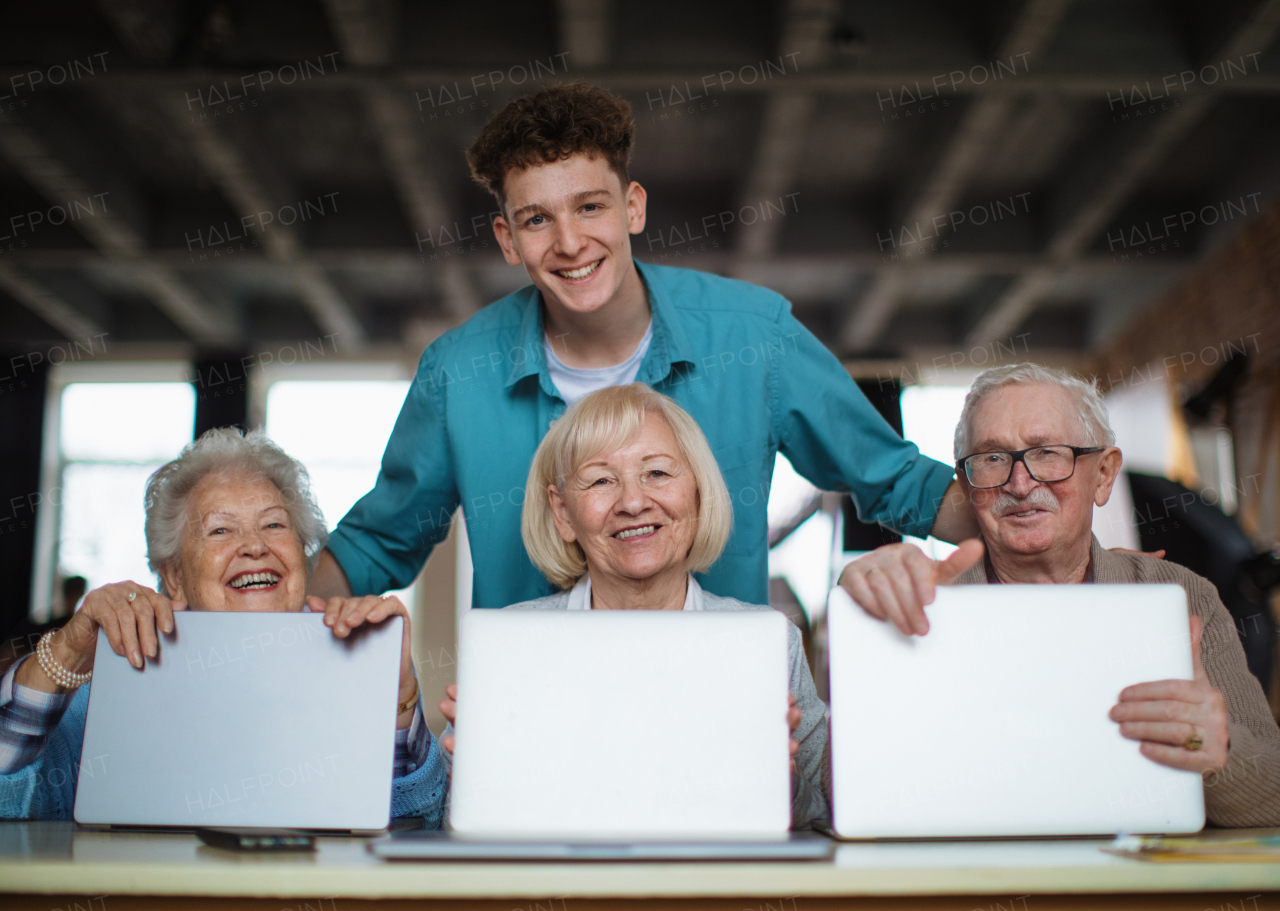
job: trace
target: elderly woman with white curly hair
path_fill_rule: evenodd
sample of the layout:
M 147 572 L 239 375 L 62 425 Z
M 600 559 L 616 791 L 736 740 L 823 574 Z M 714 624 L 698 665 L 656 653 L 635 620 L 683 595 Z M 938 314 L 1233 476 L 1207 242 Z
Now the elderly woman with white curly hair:
M 360 625 L 377 623 L 399 613 L 404 619 L 392 804 L 393 816 L 424 816 L 428 828 L 440 825 L 448 774 L 436 742 L 425 724 L 411 657 L 409 616 L 396 598 L 307 598 L 308 581 L 328 535 L 311 493 L 306 469 L 259 432 L 211 430 L 150 477 L 145 495 L 148 562 L 158 581 L 157 590 L 133 581 L 105 585 L 87 594 L 82 607 L 62 629 L 44 636 L 34 654 L 15 665 L 0 680 L 0 818 L 71 819 L 77 776 L 52 772 L 74 767 L 81 751 L 98 631 L 103 630 L 112 649 L 139 669 L 158 652 L 158 635 L 174 631 L 174 611 L 322 612 L 334 635 L 343 639 Z
M 529 473 L 522 518 L 522 537 L 531 560 L 562 592 L 509 606 L 507 610 L 637 610 L 730 611 L 770 609 L 703 591 L 693 573 L 706 571 L 722 554 L 732 528 L 732 503 L 723 477 L 700 426 L 675 401 L 640 382 L 597 390 L 578 400 L 553 424 L 536 451 Z M 797 626 L 789 625 L 789 683 L 792 703 L 788 719 L 792 732 L 792 828 L 830 824 L 827 706 L 818 698 Z M 450 685 L 440 708 L 451 722 L 457 718 L 457 685 Z M 453 735 L 447 729 L 441 741 L 451 751 Z

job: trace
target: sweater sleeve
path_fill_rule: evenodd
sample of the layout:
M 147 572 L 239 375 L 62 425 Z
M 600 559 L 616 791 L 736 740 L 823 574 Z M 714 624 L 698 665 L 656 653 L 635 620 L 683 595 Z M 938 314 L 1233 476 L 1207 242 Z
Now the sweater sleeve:
M 824 771 L 829 764 L 829 721 L 827 707 L 818 696 L 803 648 L 800 631 L 794 624 L 788 623 L 790 680 L 790 693 L 795 696 L 802 715 L 800 726 L 793 736 L 801 745 L 795 759 L 797 770 L 792 776 L 792 829 L 806 829 L 816 827 L 829 828 L 831 823 L 829 772 Z
M 423 818 L 425 829 L 439 829 L 441 825 L 449 782 L 446 764 L 436 739 L 428 733 L 430 739 L 425 760 L 415 770 L 392 780 L 392 817 L 418 816 Z
M 1221 771 L 1204 776 L 1206 815 L 1210 825 L 1225 827 L 1249 827 L 1280 826 L 1280 733 L 1259 682 L 1249 671 L 1234 623 L 1211 583 L 1195 574 L 1187 573 L 1187 578 L 1180 580 L 1188 592 L 1191 610 L 1202 619 L 1201 658 L 1209 682 L 1223 693 L 1228 708 L 1230 745 L 1227 764 Z
M 72 820 L 76 789 L 83 761 L 86 774 L 107 774 L 107 757 L 81 756 L 88 701 L 89 685 L 80 688 L 36 757 L 22 767 L 0 777 L 0 818 L 36 820 Z

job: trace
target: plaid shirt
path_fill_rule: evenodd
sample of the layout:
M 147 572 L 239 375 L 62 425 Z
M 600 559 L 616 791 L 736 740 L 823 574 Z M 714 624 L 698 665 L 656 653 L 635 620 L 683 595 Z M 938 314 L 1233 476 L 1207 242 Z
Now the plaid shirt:
M 20 770 L 36 760 L 74 697 L 75 691 L 62 694 L 47 693 L 14 683 L 18 668 L 33 657 L 29 655 L 13 665 L 0 679 L 0 775 L 8 775 Z M 417 770 L 427 759 L 432 736 L 425 722 L 420 695 L 409 729 L 395 731 L 394 776 L 399 779 Z

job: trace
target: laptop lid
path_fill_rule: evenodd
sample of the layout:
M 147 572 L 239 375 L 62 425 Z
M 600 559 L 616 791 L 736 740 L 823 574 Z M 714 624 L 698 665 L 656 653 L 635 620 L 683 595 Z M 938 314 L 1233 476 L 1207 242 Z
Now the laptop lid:
M 113 652 L 101 630 L 97 645 L 74 816 L 81 825 L 220 826 L 353 830 L 379 830 L 389 825 L 394 739 L 403 619 L 396 617 L 339 641 L 323 623 L 322 613 L 176 612 L 174 635 L 161 638 L 159 653 L 141 672 Z
M 452 778 L 451 825 L 463 835 L 535 838 L 743 838 L 785 835 L 790 821 L 787 619 L 776 612 L 554 611 L 471 610 L 462 617 L 459 642 L 457 735 Z
M 1201 776 L 1159 765 L 1139 753 L 1139 743 L 1123 738 L 1107 715 L 1124 687 L 1141 682 L 1193 677 L 1185 592 L 1177 585 L 992 585 L 939 587 L 936 601 L 927 608 L 931 631 L 924 637 L 905 637 L 890 624 L 868 616 L 840 587 L 832 590 L 827 607 L 830 648 L 834 825 L 840 836 L 857 838 L 1069 835 L 1126 832 L 1190 832 L 1205 824 Z

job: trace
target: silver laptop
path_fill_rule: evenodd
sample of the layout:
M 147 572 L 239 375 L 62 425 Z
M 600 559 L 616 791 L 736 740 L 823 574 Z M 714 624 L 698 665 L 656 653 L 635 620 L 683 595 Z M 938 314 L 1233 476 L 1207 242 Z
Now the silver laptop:
M 402 832 L 370 848 L 382 857 L 575 859 L 742 858 L 825 856 L 830 849 L 825 839 L 790 839 L 787 619 L 774 611 L 684 613 L 639 611 L 563 612 L 472 610 L 462 618 L 459 643 L 458 716 L 451 800 L 451 836 Z
M 175 613 L 175 634 L 162 638 L 158 656 L 140 672 L 112 651 L 101 631 L 98 638 L 74 815 L 76 822 L 94 826 L 261 827 L 374 832 L 388 827 L 394 754 L 394 735 L 403 620 L 397 617 L 338 641 L 324 624 L 322 613 Z
M 927 612 L 931 628 L 926 637 L 904 637 L 890 624 L 871 618 L 837 587 L 829 599 L 834 826 L 840 836 L 853 838 L 1071 835 L 1194 832 L 1205 824 L 1201 776 L 1158 765 L 1140 754 L 1138 742 L 1124 739 L 1107 715 L 1124 687 L 1141 682 L 1192 676 L 1186 593 L 1177 585 L 992 585 L 941 587 Z

